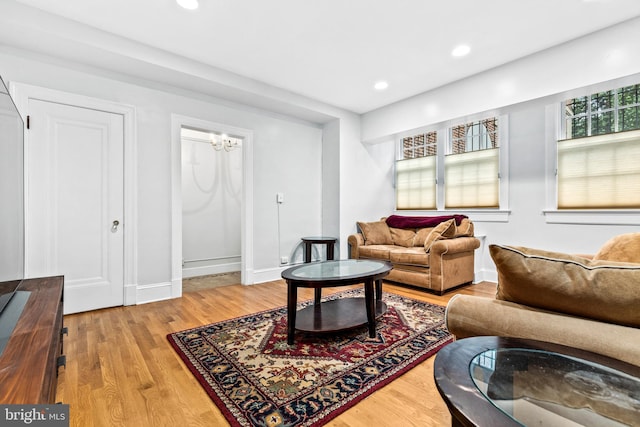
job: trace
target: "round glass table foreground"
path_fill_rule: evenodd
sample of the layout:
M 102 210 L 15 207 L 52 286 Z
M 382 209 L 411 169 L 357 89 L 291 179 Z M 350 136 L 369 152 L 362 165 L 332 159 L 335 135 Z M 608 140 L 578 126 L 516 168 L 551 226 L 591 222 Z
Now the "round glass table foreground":
M 617 426 L 640 425 L 640 367 L 578 349 L 538 341 L 493 337 L 475 337 L 456 341 L 442 349 L 437 355 L 434 364 L 434 374 L 438 390 L 450 409 L 453 426 L 489 425 L 494 426 Z

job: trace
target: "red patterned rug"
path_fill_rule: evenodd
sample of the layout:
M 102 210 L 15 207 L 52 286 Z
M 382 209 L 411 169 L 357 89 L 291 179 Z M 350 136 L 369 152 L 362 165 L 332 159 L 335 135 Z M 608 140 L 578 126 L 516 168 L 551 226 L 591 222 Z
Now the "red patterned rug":
M 279 308 L 171 334 L 166 337 L 232 426 L 318 426 L 324 424 L 434 354 L 453 339 L 444 326 L 444 307 L 418 301 L 385 292 L 382 297 L 389 309 L 377 322 L 377 338 L 369 338 L 366 327 L 333 335 L 306 335 L 296 331 L 295 345 L 287 346 L 286 307 Z M 364 296 L 361 289 L 336 293 L 326 299 Z M 299 309 L 312 302 L 298 303 Z

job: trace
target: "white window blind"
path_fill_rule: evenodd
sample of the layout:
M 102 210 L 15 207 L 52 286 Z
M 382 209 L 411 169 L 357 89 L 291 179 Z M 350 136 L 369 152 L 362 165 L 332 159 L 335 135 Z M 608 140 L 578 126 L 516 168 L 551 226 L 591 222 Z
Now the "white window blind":
M 488 149 L 449 155 L 445 156 L 445 208 L 499 208 L 499 148 Z
M 612 134 L 558 141 L 558 209 L 578 209 L 591 208 L 595 209 L 616 208 L 640 208 L 640 130 Z
M 436 209 L 436 156 L 428 156 L 410 159 L 400 160 L 396 161 L 396 208 L 399 210 L 416 209 Z

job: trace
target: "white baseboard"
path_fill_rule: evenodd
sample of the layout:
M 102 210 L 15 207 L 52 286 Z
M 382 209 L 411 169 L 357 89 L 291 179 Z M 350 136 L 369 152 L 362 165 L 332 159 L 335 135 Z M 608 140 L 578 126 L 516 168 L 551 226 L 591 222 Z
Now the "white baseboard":
M 247 283 L 249 284 L 255 284 L 278 280 L 282 278 L 281 275 L 282 271 L 295 265 L 287 265 L 279 268 L 274 268 L 254 271 L 252 275 L 253 281 Z M 494 270 L 483 269 L 475 272 L 474 277 L 474 284 L 483 281 L 497 282 L 497 272 Z
M 146 285 L 141 285 L 136 288 L 136 304 L 144 304 L 159 301 L 171 299 L 175 297 L 172 291 L 173 287 L 171 282 L 166 282 L 164 283 Z
M 278 280 L 282 279 L 281 273 L 288 268 L 295 266 L 297 264 L 290 264 L 279 267 L 269 269 L 259 270 L 254 270 L 252 274 L 253 281 L 247 284 L 256 284 L 261 283 Z
M 182 277 L 187 278 L 210 275 L 233 272 L 240 271 L 242 265 L 238 262 L 239 263 L 231 263 L 187 268 L 182 268 Z
M 176 298 L 181 296 L 181 280 L 174 280 L 170 282 L 138 286 L 129 286 L 125 287 L 125 305 L 138 304 L 142 304 Z M 295 265 L 290 264 L 279 267 L 260 270 L 247 271 L 244 284 L 250 285 L 280 280 L 282 271 Z M 483 281 L 497 282 L 497 272 L 494 270 L 489 270 L 483 269 L 476 272 L 474 276 L 474 284 Z M 213 273 L 202 273 L 205 267 L 199 268 L 187 269 L 194 273 L 199 273 L 192 276 L 185 275 L 184 278 L 235 271 L 240 270 L 240 265 L 236 265 L 233 269 L 225 271 L 217 271 Z M 224 266 L 215 266 L 218 267 L 224 267 L 236 264 L 228 264 Z
M 476 272 L 475 275 L 474 279 L 474 283 L 485 281 L 493 282 L 497 283 L 497 271 L 495 270 L 490 270 L 484 269 Z
M 135 305 L 137 302 L 137 286 L 134 284 L 129 284 L 124 286 L 124 305 L 126 306 L 131 305 Z

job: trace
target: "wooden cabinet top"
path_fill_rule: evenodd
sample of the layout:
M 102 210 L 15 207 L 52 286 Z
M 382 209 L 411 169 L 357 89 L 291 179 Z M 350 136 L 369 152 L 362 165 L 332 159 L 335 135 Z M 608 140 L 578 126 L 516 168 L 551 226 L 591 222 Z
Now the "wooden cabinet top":
M 0 404 L 29 404 L 48 403 L 51 381 L 56 381 L 55 368 L 56 353 L 59 349 L 58 344 L 60 339 L 62 320 L 62 309 L 63 276 L 24 280 L 19 290 L 31 292 L 22 313 L 0 358 Z

